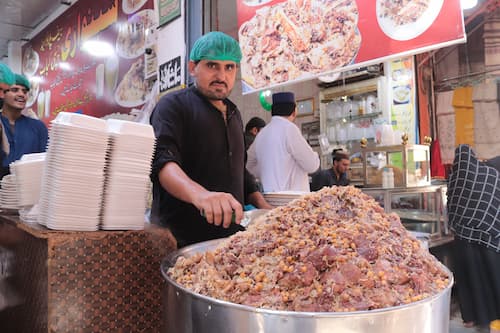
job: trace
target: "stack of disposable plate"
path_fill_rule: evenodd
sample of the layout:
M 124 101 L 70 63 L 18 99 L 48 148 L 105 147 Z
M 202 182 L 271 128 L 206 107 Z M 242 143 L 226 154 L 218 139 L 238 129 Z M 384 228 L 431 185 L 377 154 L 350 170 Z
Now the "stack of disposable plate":
M 98 229 L 103 190 L 105 160 L 108 138 L 105 120 L 74 113 L 61 112 L 52 123 L 46 158 L 46 164 L 44 169 L 39 207 L 39 223 L 51 229 L 91 231 Z
M 26 154 L 22 156 L 20 160 L 11 163 L 10 166 L 11 173 L 14 174 L 17 186 L 17 190 L 20 206 L 25 207 L 34 205 L 38 203 L 40 195 L 43 170 L 45 162 L 46 153 L 37 153 L 33 154 Z
M 38 205 L 34 205 L 29 207 L 21 207 L 18 212 L 20 220 L 26 223 L 30 223 L 30 224 L 34 223 L 38 223 L 38 215 L 39 217 L 38 209 Z
M 275 207 L 282 206 L 287 204 L 291 201 L 304 195 L 308 193 L 309 192 L 291 191 L 282 191 L 278 192 L 268 192 L 263 194 L 263 195 L 266 200 L 270 205 Z
M 106 168 L 106 178 L 104 192 L 104 198 L 102 210 L 101 229 L 108 230 L 138 230 L 144 228 L 147 197 L 150 186 L 149 174 L 151 167 L 151 162 L 154 151 L 155 143 L 154 131 L 150 125 L 115 119 L 108 119 L 107 124 L 110 137 Z
M 16 178 L 14 174 L 10 174 L 3 177 L 1 181 L 0 196 L 0 207 L 3 209 L 19 209 L 19 202 L 16 183 Z

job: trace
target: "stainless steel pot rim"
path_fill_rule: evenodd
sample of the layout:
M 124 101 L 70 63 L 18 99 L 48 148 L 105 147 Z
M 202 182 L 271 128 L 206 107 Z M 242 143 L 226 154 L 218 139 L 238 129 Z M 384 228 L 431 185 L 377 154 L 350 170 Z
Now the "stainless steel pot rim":
M 229 307 L 255 313 L 291 317 L 306 318 L 315 318 L 350 317 L 354 315 L 359 316 L 370 316 L 376 314 L 381 314 L 398 310 L 410 309 L 420 305 L 429 303 L 439 298 L 449 290 L 453 286 L 454 278 L 450 270 L 440 262 L 439 263 L 448 274 L 449 278 L 449 284 L 442 290 L 436 294 L 418 301 L 407 304 L 379 309 L 349 312 L 303 312 L 276 310 L 264 308 L 259 308 L 230 302 L 221 300 L 194 292 L 184 287 L 173 280 L 167 275 L 168 269 L 174 265 L 176 259 L 185 253 L 189 253 L 201 247 L 213 249 L 222 239 L 215 239 L 187 246 L 171 253 L 164 259 L 161 265 L 161 272 L 167 282 L 174 286 L 177 289 L 195 298 L 224 307 Z M 203 251 L 195 251 L 198 252 L 205 252 Z

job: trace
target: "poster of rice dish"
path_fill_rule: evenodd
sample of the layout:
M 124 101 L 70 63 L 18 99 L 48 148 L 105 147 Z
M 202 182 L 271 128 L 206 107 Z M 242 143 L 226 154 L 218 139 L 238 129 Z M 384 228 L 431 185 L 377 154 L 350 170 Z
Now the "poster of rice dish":
M 243 93 L 248 93 L 272 87 L 305 80 L 324 75 L 378 63 L 394 58 L 418 53 L 458 43 L 465 43 L 465 36 L 463 18 L 459 0 L 404 0 L 398 1 L 382 0 L 237 0 L 238 18 L 238 36 L 243 55 L 241 66 Z

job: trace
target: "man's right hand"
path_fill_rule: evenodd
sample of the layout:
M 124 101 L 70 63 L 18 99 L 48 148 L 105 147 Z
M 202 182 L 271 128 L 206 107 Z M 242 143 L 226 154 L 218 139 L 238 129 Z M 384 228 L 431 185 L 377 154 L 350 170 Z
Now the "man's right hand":
M 207 222 L 218 226 L 222 224 L 223 228 L 228 228 L 233 220 L 236 224 L 239 224 L 243 217 L 243 210 L 241 205 L 231 194 L 222 192 L 216 192 L 202 191 L 192 203 L 200 210 L 200 213 L 206 218 Z
M 166 190 L 172 195 L 180 200 L 193 204 L 205 217 L 208 223 L 214 224 L 218 226 L 222 224 L 223 228 L 228 228 L 232 222 L 234 213 L 234 222 L 239 224 L 243 217 L 243 210 L 241 205 L 230 193 L 220 192 L 213 192 L 209 191 L 199 184 L 190 179 L 184 172 L 176 162 L 169 162 L 160 170 L 159 179 L 162 186 Z

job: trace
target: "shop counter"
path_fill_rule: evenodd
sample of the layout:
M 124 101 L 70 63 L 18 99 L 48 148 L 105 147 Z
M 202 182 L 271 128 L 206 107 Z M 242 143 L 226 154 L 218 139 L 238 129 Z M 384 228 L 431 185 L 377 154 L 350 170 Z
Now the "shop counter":
M 2 285 L 8 287 L 10 304 L 0 310 L 0 326 L 2 332 L 157 332 L 162 330 L 165 309 L 162 305 L 161 295 L 164 284 L 160 269 L 160 263 L 165 256 L 176 248 L 175 240 L 169 230 L 154 225 L 146 224 L 144 230 L 136 231 L 106 231 L 84 232 L 53 231 L 36 224 L 26 224 L 20 221 L 17 215 L 0 215 L 0 248 L 3 252 L 2 259 Z

